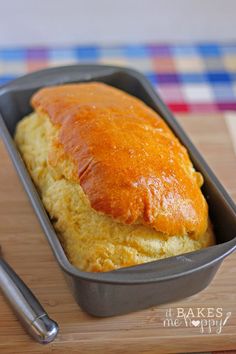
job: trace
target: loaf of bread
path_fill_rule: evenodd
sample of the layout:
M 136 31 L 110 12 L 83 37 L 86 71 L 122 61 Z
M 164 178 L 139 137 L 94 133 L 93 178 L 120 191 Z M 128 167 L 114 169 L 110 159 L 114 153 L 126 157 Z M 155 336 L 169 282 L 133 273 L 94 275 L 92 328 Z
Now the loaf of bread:
M 203 179 L 200 173 L 195 171 L 186 150 L 160 116 L 138 99 L 122 91 L 102 83 L 92 82 L 43 88 L 34 95 L 31 102 L 35 111 L 20 121 L 16 130 L 15 141 L 42 199 L 70 262 L 75 266 L 86 271 L 108 271 L 185 253 L 213 245 L 214 239 L 208 216 L 208 207 L 201 190 Z

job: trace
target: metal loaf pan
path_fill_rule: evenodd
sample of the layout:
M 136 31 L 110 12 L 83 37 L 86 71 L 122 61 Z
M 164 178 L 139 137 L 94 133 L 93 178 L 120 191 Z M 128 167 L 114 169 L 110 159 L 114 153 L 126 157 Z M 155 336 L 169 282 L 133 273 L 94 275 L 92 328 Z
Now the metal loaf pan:
M 233 202 L 206 163 L 176 121 L 168 109 L 145 78 L 134 70 L 116 67 L 96 65 L 76 65 L 72 66 L 49 69 L 30 74 L 11 82 L 0 89 L 0 125 L 2 136 L 14 164 L 32 204 L 56 258 L 70 285 L 76 300 L 83 310 L 93 315 L 102 317 L 122 314 L 146 308 L 151 306 L 174 301 L 194 294 L 205 288 L 210 282 L 224 258 L 236 249 L 236 208 Z M 41 201 L 36 189 L 16 148 L 12 138 L 18 121 L 32 110 L 29 103 L 30 98 L 35 91 L 44 86 L 73 82 L 93 81 L 95 80 L 107 83 L 123 90 L 139 98 L 159 113 L 186 147 L 196 168 L 203 174 L 205 180 L 203 191 L 207 199 L 217 241 L 217 245 L 201 250 L 140 265 L 103 273 L 84 272 L 71 265 L 66 256 Z

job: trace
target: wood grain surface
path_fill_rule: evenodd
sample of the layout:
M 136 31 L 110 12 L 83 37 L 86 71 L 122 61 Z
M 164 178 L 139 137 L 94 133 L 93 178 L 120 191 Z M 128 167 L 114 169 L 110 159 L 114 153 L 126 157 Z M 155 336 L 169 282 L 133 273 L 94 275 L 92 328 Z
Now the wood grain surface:
M 209 287 L 200 293 L 181 301 L 118 317 L 99 319 L 90 316 L 83 312 L 75 302 L 60 271 L 22 186 L 4 147 L 1 141 L 0 146 L 0 242 L 5 258 L 33 291 L 51 316 L 60 324 L 60 333 L 54 342 L 45 346 L 36 343 L 28 337 L 3 297 L 0 293 L 0 354 L 45 353 L 163 353 L 196 352 L 218 350 L 236 349 L 236 254 L 230 255 L 223 263 Z M 183 115 L 177 117 L 235 201 L 236 199 L 236 158 L 232 143 L 232 136 L 229 135 L 224 115 Z M 228 312 L 232 313 L 220 334 L 216 333 L 217 326 L 212 326 L 212 333 L 208 333 L 207 328 L 202 334 L 199 326 L 186 327 L 183 321 L 180 326 L 163 326 L 167 310 L 171 309 L 174 314 L 181 306 L 187 312 L 190 307 L 195 311 L 199 308 L 223 308 L 224 316 Z

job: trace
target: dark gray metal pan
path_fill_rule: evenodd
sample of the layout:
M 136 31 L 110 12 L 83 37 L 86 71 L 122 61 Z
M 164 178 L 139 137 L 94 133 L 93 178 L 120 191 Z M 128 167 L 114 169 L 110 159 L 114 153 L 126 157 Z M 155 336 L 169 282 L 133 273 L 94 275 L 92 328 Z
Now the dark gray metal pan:
M 44 70 L 28 75 L 11 82 L 0 88 L 0 127 L 2 136 L 14 164 L 37 215 L 54 254 L 70 285 L 76 300 L 83 310 L 96 316 L 112 316 L 146 308 L 150 306 L 173 301 L 195 294 L 207 286 L 210 282 L 224 258 L 236 249 L 236 207 L 231 199 L 201 156 L 149 83 L 143 76 L 134 70 L 116 67 L 95 65 L 76 65 L 71 66 Z M 202 250 L 144 264 L 103 273 L 84 272 L 71 265 L 66 256 L 45 210 L 35 187 L 17 150 L 12 138 L 18 121 L 32 110 L 29 103 L 30 98 L 35 91 L 44 86 L 73 82 L 90 81 L 96 80 L 110 84 L 138 97 L 160 114 L 189 151 L 192 160 L 195 166 L 203 175 L 205 181 L 203 191 L 207 199 L 217 241 L 217 245 Z

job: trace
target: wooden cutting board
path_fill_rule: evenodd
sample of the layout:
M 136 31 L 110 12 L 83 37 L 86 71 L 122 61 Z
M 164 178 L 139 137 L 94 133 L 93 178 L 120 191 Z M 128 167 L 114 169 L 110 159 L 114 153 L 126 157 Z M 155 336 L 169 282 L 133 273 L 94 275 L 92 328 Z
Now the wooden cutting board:
M 68 288 L 46 240 L 40 226 L 3 145 L 0 143 L 0 240 L 5 258 L 33 291 L 40 300 L 48 312 L 60 325 L 60 333 L 54 342 L 45 346 L 36 343 L 27 336 L 4 299 L 0 293 L 0 353 L 20 354 L 25 353 L 132 353 L 196 352 L 217 350 L 236 349 L 236 253 L 226 259 L 209 287 L 200 293 L 181 301 L 122 316 L 102 319 L 94 318 L 81 311 L 75 302 Z M 236 200 L 236 160 L 231 137 L 223 115 L 193 116 L 183 115 L 178 118 L 232 197 Z M 230 311 L 231 315 L 220 334 L 216 334 L 217 325 L 212 327 L 212 334 L 207 331 L 200 333 L 200 324 L 196 323 L 190 327 L 186 327 L 183 321 L 177 326 L 164 324 L 165 317 L 170 317 L 175 320 L 177 308 L 183 308 L 186 314 L 190 308 L 195 312 L 199 308 L 213 308 L 223 308 L 224 316 Z M 236 123 L 232 123 L 230 129 L 232 133 Z

